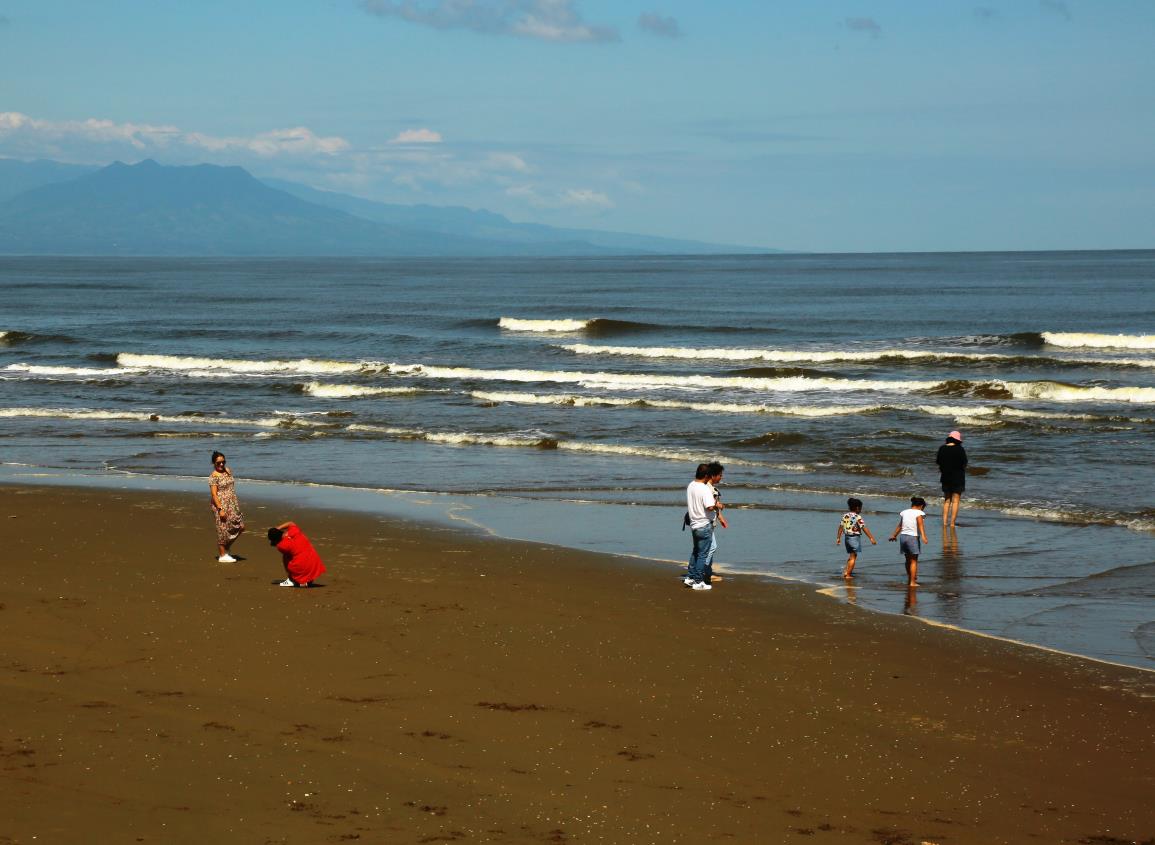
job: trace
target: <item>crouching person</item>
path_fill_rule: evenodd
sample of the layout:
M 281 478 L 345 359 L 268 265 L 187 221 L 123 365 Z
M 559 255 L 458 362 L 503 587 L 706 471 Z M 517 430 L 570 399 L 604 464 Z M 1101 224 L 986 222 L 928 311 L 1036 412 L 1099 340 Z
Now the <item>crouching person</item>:
M 326 569 L 320 557 L 307 537 L 296 524 L 290 521 L 268 530 L 267 535 L 270 544 L 282 553 L 284 566 L 288 577 L 279 584 L 284 587 L 309 587 Z

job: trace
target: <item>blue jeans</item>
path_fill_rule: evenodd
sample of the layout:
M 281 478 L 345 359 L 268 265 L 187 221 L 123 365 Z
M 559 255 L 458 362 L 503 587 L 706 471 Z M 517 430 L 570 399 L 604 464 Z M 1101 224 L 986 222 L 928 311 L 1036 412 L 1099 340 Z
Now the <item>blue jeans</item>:
M 695 582 L 707 582 L 711 574 L 713 557 L 718 545 L 714 536 L 714 528 L 711 524 L 700 528 L 692 529 L 693 543 L 693 548 L 688 567 L 688 577 Z

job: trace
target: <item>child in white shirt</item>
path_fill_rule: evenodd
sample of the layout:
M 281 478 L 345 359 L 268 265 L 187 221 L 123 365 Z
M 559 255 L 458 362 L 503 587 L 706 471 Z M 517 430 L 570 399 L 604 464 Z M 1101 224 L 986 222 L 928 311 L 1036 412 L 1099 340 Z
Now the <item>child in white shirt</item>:
M 911 507 L 902 511 L 897 525 L 889 540 L 893 542 L 901 537 L 900 548 L 905 560 L 905 566 L 908 578 L 908 587 L 919 587 L 917 580 L 918 559 L 921 551 L 921 543 L 928 542 L 925 532 L 924 522 L 925 500 L 917 496 L 911 498 Z

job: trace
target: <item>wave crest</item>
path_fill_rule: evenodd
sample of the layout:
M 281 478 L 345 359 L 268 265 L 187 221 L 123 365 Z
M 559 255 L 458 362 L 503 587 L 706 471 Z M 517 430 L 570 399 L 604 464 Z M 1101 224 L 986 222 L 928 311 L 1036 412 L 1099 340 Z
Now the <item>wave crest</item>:
M 189 356 L 149 355 L 130 353 L 119 353 L 116 360 L 121 366 L 138 369 L 184 371 L 216 371 L 236 373 L 263 374 L 267 373 L 342 374 L 370 372 L 380 369 L 381 365 L 373 362 L 346 362 L 309 359 L 289 360 L 259 360 L 221 359 Z
M 1105 348 L 1143 350 L 1155 350 L 1155 335 L 1140 335 L 1085 333 L 1070 333 L 1042 332 L 1042 338 L 1047 345 L 1065 348 Z
M 444 392 L 427 390 L 416 387 L 371 387 L 355 385 L 325 384 L 318 382 L 310 382 L 299 386 L 299 390 L 305 394 L 320 398 L 338 399 L 343 398 L 358 398 L 391 395 L 415 395 L 423 393 Z

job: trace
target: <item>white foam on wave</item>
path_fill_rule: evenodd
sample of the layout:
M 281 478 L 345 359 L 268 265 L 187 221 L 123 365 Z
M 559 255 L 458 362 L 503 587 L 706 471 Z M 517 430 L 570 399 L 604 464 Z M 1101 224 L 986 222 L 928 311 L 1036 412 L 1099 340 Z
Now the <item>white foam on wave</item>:
M 525 319 L 505 317 L 501 317 L 497 323 L 500 328 L 510 331 L 545 333 L 572 332 L 582 331 L 591 324 L 593 320 L 565 319 L 548 320 L 540 319 Z
M 892 404 L 807 406 L 803 405 L 773 405 L 746 403 L 699 402 L 648 398 L 626 398 L 607 396 L 586 396 L 575 394 L 546 394 L 494 391 L 471 391 L 469 395 L 476 400 L 495 403 L 566 406 L 571 407 L 629 407 L 641 409 L 649 408 L 696 411 L 706 413 L 743 414 L 814 418 L 860 415 L 887 412 L 907 412 L 946 417 L 976 425 L 996 425 L 1003 419 L 1045 420 L 1153 424 L 1155 419 L 1098 414 L 1054 412 L 1013 408 L 1005 405 L 916 405 Z
M 466 432 L 431 432 L 414 429 L 395 428 L 365 424 L 350 424 L 345 430 L 425 441 L 445 445 L 551 449 L 607 455 L 650 458 L 683 462 L 701 462 L 701 452 L 637 445 L 570 440 L 558 440 L 540 432 L 501 434 Z M 805 465 L 773 464 L 714 456 L 725 463 L 733 465 L 762 467 L 799 472 L 810 471 Z
M 475 445 L 540 448 L 553 445 L 553 441 L 542 433 L 516 434 L 493 434 L 469 432 L 431 432 L 418 429 L 391 427 L 368 424 L 351 424 L 346 427 L 346 431 L 376 434 L 404 439 L 419 440 L 446 445 Z
M 230 427 L 289 428 L 299 427 L 308 428 L 333 427 L 332 423 L 316 422 L 288 417 L 251 418 L 209 417 L 196 415 L 178 416 L 141 412 L 80 408 L 15 407 L 11 408 L 0 408 L 0 418 L 33 418 L 136 422 L 187 425 L 197 425 L 210 428 L 219 426 Z
M 607 389 L 636 389 L 640 387 L 662 387 L 675 389 L 698 388 L 714 389 L 721 388 L 792 392 L 821 391 L 904 391 L 932 389 L 940 382 L 921 381 L 861 380 L 833 378 L 784 377 L 776 378 L 734 377 L 694 375 L 667 375 L 643 373 L 623 373 L 503 369 L 493 370 L 394 363 L 388 365 L 388 371 L 395 375 L 435 379 L 482 380 L 534 383 L 567 383 L 601 387 Z
M 345 362 L 308 359 L 290 360 L 260 360 L 224 359 L 184 356 L 158 355 L 145 355 L 130 353 L 119 353 L 116 361 L 123 366 L 147 370 L 196 371 L 211 373 L 216 372 L 259 374 L 293 373 L 298 374 L 342 374 L 364 372 L 380 368 L 380 364 L 373 362 Z
M 391 395 L 414 395 L 422 393 L 439 391 L 430 391 L 415 387 L 372 387 L 353 385 L 325 384 L 318 382 L 310 382 L 301 387 L 305 393 L 314 397 L 334 399 L 343 398 L 356 398 Z
M 559 344 L 558 348 L 582 355 L 603 355 L 694 360 L 760 361 L 772 363 L 795 363 L 849 361 L 875 361 L 885 358 L 916 360 L 950 358 L 967 360 L 1008 359 L 1014 356 L 990 353 L 956 353 L 916 350 L 889 349 L 865 351 L 815 350 L 780 350 L 724 348 L 647 347 L 590 345 L 586 344 Z
M 1089 387 L 1042 381 L 1044 382 L 994 382 L 1004 387 L 1017 399 L 1062 402 L 1106 402 L 1126 404 L 1148 404 L 1155 403 L 1155 387 Z
M 716 360 L 736 362 L 761 362 L 781 364 L 825 363 L 840 362 L 878 362 L 898 360 L 917 361 L 949 360 L 982 362 L 999 361 L 1013 362 L 1021 360 L 1026 356 L 995 353 L 968 353 L 926 350 L 886 349 L 863 351 L 835 350 L 778 350 L 731 348 L 647 347 L 576 344 L 557 344 L 556 347 L 580 355 L 594 355 L 686 360 Z M 1043 364 L 1052 362 L 1093 366 L 1155 367 L 1155 359 L 1070 357 L 1064 358 L 1036 357 L 1037 362 Z
M 1107 348 L 1141 350 L 1155 350 L 1155 335 L 1140 335 L 1085 333 L 1042 332 L 1042 338 L 1046 344 L 1064 348 Z
M 25 373 L 29 375 L 52 376 L 104 377 L 130 375 L 142 372 L 137 368 L 128 367 L 106 368 L 76 367 L 37 365 L 17 363 L 6 366 L 5 371 Z
M 627 399 L 618 397 L 586 396 L 571 394 L 543 394 L 508 392 L 473 391 L 470 395 L 474 398 L 483 401 L 516 404 L 547 404 L 580 407 L 628 407 L 699 411 L 710 413 L 756 414 L 813 417 L 838 416 L 868 413 L 885 410 L 890 406 L 882 405 L 856 406 L 771 406 L 763 404 L 738 403 L 697 402 L 657 399 Z

